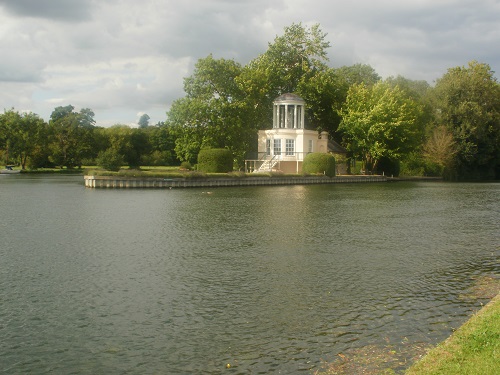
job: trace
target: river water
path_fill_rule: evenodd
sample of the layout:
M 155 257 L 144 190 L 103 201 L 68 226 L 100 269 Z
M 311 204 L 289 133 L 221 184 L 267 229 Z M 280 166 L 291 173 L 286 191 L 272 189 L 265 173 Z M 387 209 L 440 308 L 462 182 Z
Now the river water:
M 0 374 L 308 374 L 353 349 L 437 344 L 466 320 L 485 301 L 463 297 L 479 277 L 500 275 L 500 184 L 484 183 L 479 184 L 428 182 L 222 188 L 209 191 L 198 189 L 145 190 L 97 190 L 84 188 L 82 176 L 49 177 L 0 176 Z

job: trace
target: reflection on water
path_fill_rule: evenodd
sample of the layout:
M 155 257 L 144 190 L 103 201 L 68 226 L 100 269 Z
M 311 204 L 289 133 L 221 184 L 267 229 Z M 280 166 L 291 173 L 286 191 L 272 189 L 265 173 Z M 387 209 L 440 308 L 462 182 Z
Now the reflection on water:
M 407 183 L 358 185 L 228 188 L 205 191 L 197 189 L 149 190 L 85 190 L 80 177 L 49 178 L 11 177 L 0 179 L 0 197 L 2 245 L 0 249 L 0 370 L 7 373 L 160 373 L 181 374 L 204 373 L 307 373 L 340 354 L 373 347 L 398 346 L 403 342 L 420 347 L 443 340 L 485 301 L 462 297 L 477 278 L 499 276 L 500 232 L 500 184 Z

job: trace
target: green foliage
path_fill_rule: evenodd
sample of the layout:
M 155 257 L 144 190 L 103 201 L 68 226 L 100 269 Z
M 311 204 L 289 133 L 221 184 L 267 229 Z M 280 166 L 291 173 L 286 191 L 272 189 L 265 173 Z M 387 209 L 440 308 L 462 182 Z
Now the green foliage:
M 325 153 L 310 153 L 304 158 L 303 165 L 302 169 L 303 173 L 310 174 L 323 174 L 330 177 L 334 177 L 336 174 L 336 170 L 335 159 L 333 155 Z
M 21 165 L 23 170 L 28 166 L 38 165 L 42 166 L 47 163 L 47 134 L 47 123 L 37 115 L 32 113 L 20 113 L 12 109 L 0 115 L 0 149 L 4 150 L 2 161 L 6 164 L 12 163 Z
M 214 59 L 211 55 L 198 61 L 192 76 L 185 79 L 184 86 L 186 97 L 176 100 L 168 113 L 167 123 L 175 139 L 175 150 L 180 160 L 194 163 L 200 150 L 204 148 L 229 148 L 242 165 L 245 153 L 255 144 L 257 128 L 255 123 L 249 120 L 248 109 L 244 102 L 245 95 L 235 81 L 241 70 L 241 66 L 232 60 Z
M 344 135 L 344 140 L 347 144 L 347 148 L 354 156 L 362 159 L 365 165 L 365 169 L 372 171 L 377 169 L 377 165 L 382 158 L 387 158 L 391 160 L 398 160 L 416 148 L 420 143 L 421 131 L 417 125 L 417 120 L 421 112 L 421 106 L 397 87 L 391 87 L 388 83 L 380 82 L 370 87 L 363 84 L 352 86 L 349 90 L 345 105 L 340 112 L 342 119 L 339 129 Z
M 226 149 L 204 149 L 199 152 L 198 158 L 198 170 L 207 173 L 222 173 L 231 172 L 233 169 L 233 156 L 230 150 Z
M 78 112 L 73 112 L 74 108 L 71 104 L 67 106 L 55 108 L 51 115 L 49 123 L 50 156 L 49 160 L 60 167 L 64 166 L 70 168 L 82 165 L 82 159 L 92 156 L 93 150 L 94 114 L 91 110 L 86 108 Z
M 426 158 L 421 152 L 413 152 L 408 154 L 404 159 L 400 161 L 400 169 L 399 176 L 420 176 L 441 177 L 444 172 L 444 168 Z
M 363 84 L 367 86 L 372 86 L 382 79 L 370 65 L 362 64 L 357 63 L 351 66 L 344 66 L 337 69 L 337 73 L 340 75 L 347 85 L 349 87 L 355 85 Z
M 119 171 L 121 167 L 124 163 L 123 156 L 116 150 L 112 148 L 100 152 L 96 158 L 96 162 L 98 166 L 106 170 L 113 171 Z
M 190 170 L 194 169 L 193 168 L 190 162 L 186 161 L 185 161 L 181 163 L 180 168 L 186 170 L 190 171 Z
M 248 122 L 262 129 L 268 128 L 272 122 L 272 102 L 279 96 L 285 93 L 293 93 L 308 94 L 306 100 L 308 108 L 312 108 L 326 97 L 337 98 L 332 94 L 330 77 L 324 76 L 313 79 L 316 75 L 328 70 L 327 64 L 327 50 L 330 45 L 326 40 L 326 34 L 322 32 L 318 24 L 308 27 L 298 23 L 285 28 L 284 34 L 276 37 L 273 43 L 269 43 L 267 51 L 253 60 L 243 68 L 241 74 L 236 78 L 237 82 L 245 94 L 244 101 L 244 106 L 247 110 Z M 314 122 L 313 127 L 319 126 L 317 120 L 324 120 L 327 116 L 319 116 L 320 109 L 316 107 L 316 111 L 312 110 L 308 115 Z M 322 87 L 328 87 L 328 91 L 321 93 Z M 324 111 L 329 112 L 332 103 L 328 103 L 328 108 Z
M 336 70 L 330 68 L 323 70 L 317 71 L 314 75 L 306 79 L 301 80 L 297 88 L 297 94 L 306 101 L 306 122 L 309 129 L 329 132 L 330 136 L 334 138 L 338 135 L 337 131 L 341 118 L 338 112 L 345 101 L 348 89 L 348 87 L 342 77 L 337 74 Z
M 495 177 L 495 171 L 499 169 L 500 163 L 500 86 L 489 65 L 471 61 L 467 67 L 458 67 L 450 69 L 442 78 L 437 81 L 435 89 L 437 120 L 438 124 L 444 125 L 453 136 L 456 149 L 453 166 L 456 170 L 459 179 L 491 179 Z

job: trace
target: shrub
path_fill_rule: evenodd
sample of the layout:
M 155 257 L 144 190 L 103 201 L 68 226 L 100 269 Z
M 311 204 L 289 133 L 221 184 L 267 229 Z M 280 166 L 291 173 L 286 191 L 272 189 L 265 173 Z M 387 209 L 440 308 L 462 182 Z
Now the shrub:
M 190 162 L 188 161 L 183 161 L 180 166 L 181 169 L 190 171 L 190 170 L 194 169 L 193 168 Z
M 306 155 L 304 159 L 303 166 L 303 172 L 309 174 L 323 174 L 330 177 L 334 177 L 336 173 L 335 159 L 332 154 L 322 153 L 311 153 Z
M 123 156 L 115 150 L 109 147 L 107 150 L 99 152 L 98 157 L 97 155 L 96 161 L 97 165 L 102 168 L 111 171 L 119 171 L 124 162 Z
M 226 149 L 202 149 L 198 155 L 198 170 L 207 173 L 225 173 L 233 171 L 233 156 L 230 150 Z

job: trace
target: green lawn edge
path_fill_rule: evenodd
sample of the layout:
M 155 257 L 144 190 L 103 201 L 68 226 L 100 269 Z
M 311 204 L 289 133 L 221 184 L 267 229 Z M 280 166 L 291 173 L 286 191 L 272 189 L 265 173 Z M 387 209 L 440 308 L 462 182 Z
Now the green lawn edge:
M 413 365 L 406 371 L 404 375 L 430 375 L 434 374 L 447 375 L 457 375 L 461 374 L 474 375 L 481 375 L 498 374 L 500 370 L 500 294 L 499 294 L 460 327 L 446 340 L 431 350 L 420 360 Z

